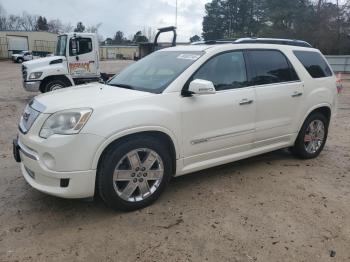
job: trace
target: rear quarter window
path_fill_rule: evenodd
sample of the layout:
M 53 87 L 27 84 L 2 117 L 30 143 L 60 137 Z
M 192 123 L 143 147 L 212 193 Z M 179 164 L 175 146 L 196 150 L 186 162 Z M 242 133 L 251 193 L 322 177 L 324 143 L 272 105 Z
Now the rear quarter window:
M 333 75 L 332 71 L 325 60 L 321 55 L 321 54 L 317 52 L 307 51 L 293 51 L 295 55 L 298 59 L 303 65 L 310 75 L 314 78 L 321 78 L 328 77 Z
M 249 59 L 254 71 L 252 78 L 252 82 L 256 85 L 261 85 L 279 83 L 287 82 L 298 81 L 299 79 L 294 69 L 283 53 L 277 50 L 248 50 Z

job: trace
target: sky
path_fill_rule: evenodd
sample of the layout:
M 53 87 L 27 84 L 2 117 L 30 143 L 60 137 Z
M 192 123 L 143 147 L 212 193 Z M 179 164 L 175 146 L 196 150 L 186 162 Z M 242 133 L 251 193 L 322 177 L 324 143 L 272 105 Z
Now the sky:
M 116 31 L 123 31 L 126 37 L 133 35 L 139 30 L 150 27 L 157 29 L 157 28 L 175 25 L 175 20 L 176 0 L 1 0 L 1 4 L 8 14 L 20 14 L 24 11 L 31 14 L 43 15 L 48 19 L 59 19 L 64 23 L 70 23 L 75 26 L 78 21 L 82 21 L 85 26 L 102 23 L 99 32 L 103 37 L 113 37 Z M 190 37 L 196 34 L 201 35 L 205 4 L 211 0 L 178 0 L 178 41 L 189 41 Z M 160 40 L 166 40 L 168 36 Z

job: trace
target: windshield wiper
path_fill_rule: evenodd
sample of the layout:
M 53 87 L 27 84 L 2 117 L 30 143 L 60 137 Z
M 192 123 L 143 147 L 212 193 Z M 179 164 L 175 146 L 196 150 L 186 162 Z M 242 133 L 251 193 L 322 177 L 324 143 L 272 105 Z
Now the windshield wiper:
M 114 84 L 108 83 L 108 85 L 115 86 L 115 87 L 119 87 L 127 89 L 135 90 L 136 89 L 132 86 L 127 84 L 121 84 L 117 83 L 119 84 Z

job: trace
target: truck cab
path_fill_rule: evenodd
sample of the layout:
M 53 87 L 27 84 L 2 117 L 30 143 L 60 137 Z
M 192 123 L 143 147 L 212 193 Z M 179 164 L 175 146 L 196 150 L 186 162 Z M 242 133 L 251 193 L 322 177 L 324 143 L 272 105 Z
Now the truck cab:
M 99 52 L 99 46 L 96 34 L 90 33 L 66 33 L 58 36 L 57 46 L 54 56 L 42 58 L 22 63 L 23 86 L 28 91 L 37 92 L 39 91 L 43 93 L 71 86 L 97 81 L 100 79 Z

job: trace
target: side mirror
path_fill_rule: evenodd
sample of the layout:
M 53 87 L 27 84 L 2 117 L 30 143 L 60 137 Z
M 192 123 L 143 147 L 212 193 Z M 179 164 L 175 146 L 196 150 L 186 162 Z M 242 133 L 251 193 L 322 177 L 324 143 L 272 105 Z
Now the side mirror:
M 70 40 L 70 55 L 72 56 L 76 56 L 77 54 L 77 39 L 76 37 L 72 37 Z
M 202 95 L 215 94 L 216 92 L 216 90 L 214 84 L 210 81 L 199 79 L 195 79 L 197 80 L 193 80 L 189 85 L 189 87 L 188 92 L 192 94 Z

